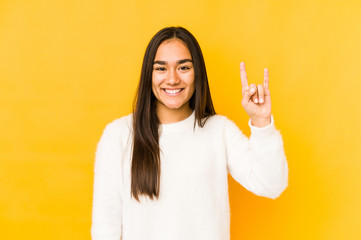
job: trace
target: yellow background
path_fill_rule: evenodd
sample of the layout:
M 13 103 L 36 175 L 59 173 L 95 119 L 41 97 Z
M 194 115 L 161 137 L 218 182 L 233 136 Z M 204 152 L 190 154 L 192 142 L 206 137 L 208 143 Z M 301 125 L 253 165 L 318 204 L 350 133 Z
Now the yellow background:
M 196 36 L 204 53 L 212 95 L 217 112 L 231 117 L 248 135 L 247 117 L 241 106 L 241 85 L 239 77 L 239 61 L 245 61 L 249 82 L 262 83 L 263 67 L 269 68 L 273 110 L 276 125 L 283 135 L 289 166 L 289 187 L 276 201 L 251 195 L 230 177 L 231 227 L 231 239 L 361 239 L 361 191 L 360 183 L 361 161 L 360 128 L 361 116 L 360 95 L 361 79 L 361 1 L 316 1 L 312 0 L 296 1 L 277 0 L 217 1 L 113 1 L 93 0 L 83 1 L 63 0 L 41 1 L 1 0 L 0 8 L 0 239 L 90 239 L 93 169 L 96 145 L 106 123 L 131 112 L 131 105 L 139 77 L 142 58 L 147 44 L 152 36 L 161 28 L 172 25 L 183 25 Z

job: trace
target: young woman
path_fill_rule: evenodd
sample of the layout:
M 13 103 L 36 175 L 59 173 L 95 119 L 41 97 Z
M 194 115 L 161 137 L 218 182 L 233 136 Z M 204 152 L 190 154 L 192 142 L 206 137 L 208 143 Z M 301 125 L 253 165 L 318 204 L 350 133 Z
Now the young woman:
M 268 74 L 265 69 L 263 85 L 248 85 L 245 68 L 241 62 L 242 104 L 250 118 L 251 138 L 246 138 L 232 121 L 223 116 L 216 115 L 211 98 L 203 56 L 197 41 L 186 29 L 179 27 L 169 27 L 161 30 L 152 38 L 145 52 L 139 85 L 133 114 L 117 119 L 106 125 L 97 147 L 94 172 L 94 187 L 91 234 L 94 240 L 193 240 L 221 240 L 230 239 L 230 215 L 227 177 L 228 173 L 244 187 L 255 194 L 273 199 L 279 196 L 287 186 L 288 178 L 288 169 L 281 136 L 275 128 L 272 116 Z

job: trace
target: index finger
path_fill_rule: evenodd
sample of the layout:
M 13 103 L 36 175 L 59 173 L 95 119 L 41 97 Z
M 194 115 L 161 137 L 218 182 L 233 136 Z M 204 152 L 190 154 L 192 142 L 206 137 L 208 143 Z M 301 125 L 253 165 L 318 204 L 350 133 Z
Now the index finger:
M 240 67 L 241 82 L 242 86 L 242 92 L 249 89 L 247 77 L 246 72 L 245 66 L 244 62 L 241 62 Z
M 264 71 L 264 85 L 267 90 L 269 87 L 269 73 L 267 68 L 265 68 Z

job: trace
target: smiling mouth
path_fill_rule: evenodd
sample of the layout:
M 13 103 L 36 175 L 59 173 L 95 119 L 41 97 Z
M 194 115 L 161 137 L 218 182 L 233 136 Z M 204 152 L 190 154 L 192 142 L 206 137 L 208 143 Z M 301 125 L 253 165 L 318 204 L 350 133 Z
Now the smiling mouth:
M 173 89 L 169 89 L 163 88 L 163 90 L 167 93 L 172 94 L 176 94 L 181 92 L 181 90 L 182 92 L 184 88 Z
M 178 94 L 184 90 L 184 88 L 181 88 L 177 89 L 162 89 L 167 95 L 174 96 L 178 95 Z

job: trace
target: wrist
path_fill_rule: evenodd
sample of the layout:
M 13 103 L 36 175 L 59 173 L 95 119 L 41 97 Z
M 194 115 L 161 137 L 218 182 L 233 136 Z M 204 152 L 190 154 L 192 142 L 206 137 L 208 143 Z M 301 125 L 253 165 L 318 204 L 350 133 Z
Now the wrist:
M 271 117 L 267 118 L 265 118 L 259 119 L 261 118 L 253 119 L 251 117 L 251 125 L 257 127 L 261 128 L 264 127 L 268 126 L 271 122 Z

